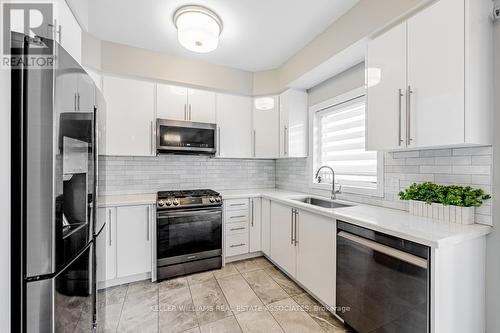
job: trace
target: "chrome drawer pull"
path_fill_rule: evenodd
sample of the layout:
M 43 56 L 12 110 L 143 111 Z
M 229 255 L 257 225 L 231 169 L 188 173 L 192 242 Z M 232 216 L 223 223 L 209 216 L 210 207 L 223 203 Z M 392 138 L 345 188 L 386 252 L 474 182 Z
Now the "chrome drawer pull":
M 243 206 L 247 204 L 245 203 L 239 203 L 237 204 L 231 204 L 229 205 L 234 207 L 235 206 Z
M 247 216 L 245 215 L 240 215 L 236 216 L 232 216 L 230 217 L 231 219 L 238 218 L 243 218 Z
M 245 245 L 247 244 L 241 243 L 240 244 L 234 245 L 230 245 L 231 248 L 240 247 Z
M 231 228 L 230 231 L 234 231 L 247 229 L 244 227 L 239 227 L 237 228 Z

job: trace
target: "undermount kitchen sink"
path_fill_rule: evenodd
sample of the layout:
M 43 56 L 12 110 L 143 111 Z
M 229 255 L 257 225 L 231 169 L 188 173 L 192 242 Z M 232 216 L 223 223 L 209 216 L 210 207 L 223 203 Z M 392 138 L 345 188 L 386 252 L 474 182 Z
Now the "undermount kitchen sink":
M 332 200 L 323 199 L 312 197 L 304 197 L 302 198 L 295 198 L 291 199 L 294 200 L 308 204 L 325 208 L 339 208 L 351 206 L 350 204 L 342 203 Z

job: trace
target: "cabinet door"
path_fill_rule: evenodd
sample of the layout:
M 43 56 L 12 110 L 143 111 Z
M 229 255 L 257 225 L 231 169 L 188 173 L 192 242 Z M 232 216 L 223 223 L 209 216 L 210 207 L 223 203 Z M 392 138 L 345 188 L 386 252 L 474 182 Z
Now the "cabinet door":
M 216 102 L 215 101 L 216 97 L 214 92 L 207 91 L 194 89 L 188 89 L 188 120 L 195 122 L 215 123 L 216 114 L 215 109 Z
M 297 259 L 297 280 L 329 306 L 334 306 L 335 282 L 335 261 L 336 257 L 335 236 L 335 221 L 331 219 L 305 211 L 299 210 L 297 217 L 297 240 L 298 244 Z
M 275 158 L 279 157 L 279 140 L 280 136 L 279 134 L 280 122 L 278 102 L 278 97 L 275 97 L 275 106 L 273 109 L 265 110 L 260 110 L 253 107 L 253 156 L 259 158 Z
M 218 156 L 232 158 L 246 158 L 251 157 L 251 133 L 252 99 L 247 97 L 223 94 L 217 94 L 217 107 L 218 143 Z
M 405 101 L 406 91 L 406 22 L 399 25 L 373 40 L 368 45 L 366 65 L 367 80 L 366 117 L 366 146 L 368 150 L 387 150 L 406 146 L 406 105 Z
M 440 0 L 408 20 L 408 84 L 411 88 L 409 108 L 410 119 L 409 126 L 410 147 L 438 146 L 464 143 L 464 103 L 465 98 L 464 83 L 464 1 L 448 0 Z M 441 21 L 446 16 L 446 25 Z
M 95 100 L 94 98 L 95 94 L 95 87 L 93 79 L 89 75 L 83 74 L 79 74 L 77 80 L 78 93 L 77 100 L 77 106 L 80 111 L 86 111 L 91 112 L 94 110 Z
M 56 70 L 55 91 L 57 97 L 55 100 L 56 105 L 55 106 L 58 113 L 65 112 L 77 111 L 77 104 L 78 82 L 79 74 L 68 72 L 61 70 Z
M 97 281 L 100 282 L 116 278 L 116 208 L 112 207 L 108 208 L 99 208 L 97 216 L 98 220 L 97 227 L 104 225 L 104 228 L 98 236 L 96 242 L 96 256 L 97 266 L 96 271 L 97 277 Z
M 302 91 L 292 90 L 290 89 L 281 94 L 279 98 L 280 112 L 280 139 L 281 144 L 280 146 L 280 157 L 307 157 L 307 116 L 308 112 L 307 97 L 307 93 Z
M 184 87 L 175 86 L 162 84 L 157 84 L 157 118 L 164 119 L 179 120 L 183 121 L 188 119 L 187 112 L 187 99 L 188 89 Z
M 59 26 L 57 30 L 59 34 L 57 37 L 60 38 L 60 42 L 64 49 L 79 63 L 81 63 L 82 51 L 82 32 L 81 28 L 73 14 L 71 10 L 64 0 L 59 0 L 58 4 L 57 15 L 57 25 Z
M 250 198 L 250 217 L 249 240 L 249 252 L 261 251 L 261 240 L 262 216 L 261 218 L 262 207 L 261 198 Z
M 117 207 L 117 277 L 122 277 L 144 273 L 151 272 L 151 206 L 127 206 L 125 207 Z
M 271 258 L 289 274 L 295 277 L 296 275 L 296 248 L 292 240 L 293 225 L 292 207 L 286 206 L 272 201 L 271 206 Z
M 269 199 L 261 198 L 262 205 L 261 210 L 261 230 L 262 228 L 261 235 L 261 248 L 263 253 L 269 256 L 270 254 L 270 243 L 271 239 L 270 238 L 270 221 L 271 217 L 270 215 L 271 207 L 271 203 Z
M 155 110 L 154 106 L 155 94 L 155 86 L 153 83 L 130 79 L 104 76 L 103 83 L 103 87 L 106 104 L 106 154 L 111 155 L 134 156 L 148 156 L 155 155 L 154 139 L 153 136 L 154 132 Z

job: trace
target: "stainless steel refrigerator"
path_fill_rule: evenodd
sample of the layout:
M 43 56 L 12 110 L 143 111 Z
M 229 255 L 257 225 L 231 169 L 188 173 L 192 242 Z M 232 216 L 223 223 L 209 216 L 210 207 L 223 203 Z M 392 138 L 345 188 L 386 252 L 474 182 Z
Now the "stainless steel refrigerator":
M 85 71 L 58 43 L 50 39 L 26 36 L 22 34 L 11 33 L 11 49 L 13 58 L 28 60 L 11 69 L 12 99 L 12 147 L 11 151 L 12 175 L 12 230 L 12 332 L 89 332 L 96 329 L 96 325 L 95 240 L 104 226 L 96 231 L 97 187 L 97 156 L 96 115 L 101 106 L 95 104 L 103 99 L 92 80 Z M 40 57 L 53 60 L 52 66 L 30 66 L 29 59 Z

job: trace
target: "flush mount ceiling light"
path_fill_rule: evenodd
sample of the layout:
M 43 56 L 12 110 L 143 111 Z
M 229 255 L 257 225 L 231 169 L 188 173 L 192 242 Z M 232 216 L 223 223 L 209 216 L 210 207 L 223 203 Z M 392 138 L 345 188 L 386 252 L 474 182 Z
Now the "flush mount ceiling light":
M 205 53 L 213 51 L 218 47 L 219 37 L 222 31 L 223 27 L 222 21 L 214 12 L 207 8 L 195 5 L 190 5 L 179 8 L 175 13 L 173 18 L 174 24 L 178 31 L 178 42 L 184 47 L 189 50 L 200 53 Z
M 259 97 L 261 98 L 256 98 L 254 102 L 255 106 L 256 109 L 261 110 L 269 110 L 274 108 L 274 98 L 270 97 Z

